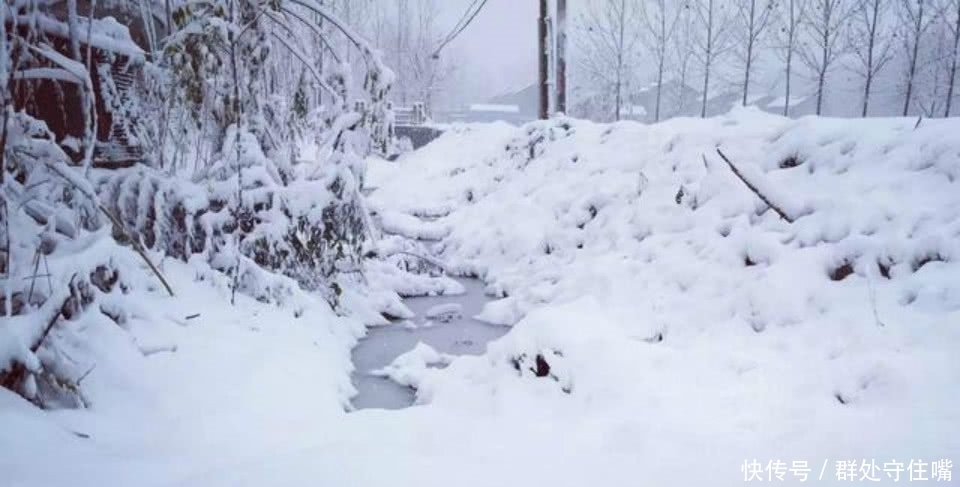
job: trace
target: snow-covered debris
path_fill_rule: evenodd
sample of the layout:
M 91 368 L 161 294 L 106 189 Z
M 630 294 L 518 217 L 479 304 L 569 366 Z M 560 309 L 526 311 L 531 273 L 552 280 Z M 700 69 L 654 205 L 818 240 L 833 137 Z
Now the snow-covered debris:
M 428 345 L 419 341 L 416 346 L 410 351 L 397 357 L 392 363 L 383 369 L 372 371 L 371 374 L 378 376 L 387 377 L 400 384 L 417 388 L 424 376 L 437 366 L 445 366 L 450 364 L 454 357 L 440 353 Z
M 428 309 L 425 315 L 427 319 L 435 320 L 443 322 L 447 322 L 458 319 L 462 316 L 462 306 L 458 303 L 448 303 L 434 306 Z
M 411 215 L 389 210 L 381 210 L 378 215 L 382 230 L 388 234 L 399 235 L 418 240 L 433 241 L 439 241 L 449 233 L 449 228 L 443 223 L 436 221 L 426 221 Z

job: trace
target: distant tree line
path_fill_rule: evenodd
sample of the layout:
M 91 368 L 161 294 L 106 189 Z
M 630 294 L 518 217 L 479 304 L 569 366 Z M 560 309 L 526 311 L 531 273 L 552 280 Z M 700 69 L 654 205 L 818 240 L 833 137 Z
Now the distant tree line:
M 948 117 L 956 114 L 957 70 L 960 59 L 960 0 L 588 0 L 577 18 L 576 30 L 570 36 L 575 46 L 577 89 L 574 113 L 601 120 L 618 120 L 636 114 L 636 100 L 641 91 L 651 98 L 644 118 L 655 122 L 667 115 L 694 113 L 686 103 L 695 95 L 698 115 L 707 117 L 712 96 L 736 94 L 740 104 L 748 106 L 757 95 L 776 95 L 786 117 L 799 99 L 810 100 L 813 114 L 825 114 L 830 93 L 839 92 L 838 73 L 858 81 L 859 116 L 869 116 L 882 83 L 887 104 L 898 98 L 897 114 Z M 759 71 L 776 80 L 775 86 L 758 87 Z M 805 90 L 796 89 L 800 80 Z M 852 89 L 843 85 L 844 94 Z

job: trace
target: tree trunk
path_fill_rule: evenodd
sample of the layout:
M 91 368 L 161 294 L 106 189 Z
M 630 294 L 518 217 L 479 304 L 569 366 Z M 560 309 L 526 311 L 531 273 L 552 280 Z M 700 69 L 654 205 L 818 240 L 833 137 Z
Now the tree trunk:
M 785 97 L 783 115 L 788 118 L 789 115 L 790 102 L 791 88 L 791 81 L 792 59 L 793 52 L 791 47 L 788 51 L 787 55 L 786 66 L 786 76 Z
M 785 71 L 786 80 L 785 85 L 785 99 L 784 103 L 783 116 L 789 117 L 791 86 L 792 62 L 795 47 L 797 22 L 796 15 L 796 0 L 789 0 L 789 24 L 787 36 L 787 51 Z
M 822 55 L 820 67 L 818 74 L 817 101 L 816 108 L 816 115 L 819 116 L 822 114 L 822 107 L 824 94 L 826 74 L 829 62 L 829 48 L 830 34 L 829 17 L 826 17 L 824 24 L 824 32 L 822 40 Z
M 664 72 L 665 56 L 664 48 L 661 48 L 658 70 L 657 86 L 656 91 L 655 114 L 654 122 L 658 122 L 660 119 L 661 103 Z
M 624 77 L 625 33 L 626 21 L 625 17 L 626 13 L 626 0 L 621 0 L 619 22 L 618 53 L 618 81 L 617 96 L 618 100 L 617 113 L 617 118 L 618 122 L 622 118 L 623 92 Z
M 538 26 L 538 38 L 539 84 L 539 119 L 544 120 L 549 119 L 549 100 L 548 71 L 547 32 L 548 0 L 540 0 L 540 14 Z
M 954 39 L 953 49 L 950 72 L 949 76 L 948 91 L 945 110 L 945 117 L 950 117 L 958 68 L 958 58 L 960 58 L 960 0 L 956 4 L 957 8 L 956 17 L 954 28 Z
M 755 13 L 756 0 L 751 0 L 748 27 L 748 38 L 744 78 L 743 89 L 742 106 L 746 106 L 748 101 L 748 95 L 754 45 Z
M 566 71 L 566 63 L 567 45 L 566 26 L 567 0 L 557 0 L 557 110 L 562 113 L 567 114 Z
M 912 51 L 910 55 L 907 82 L 907 88 L 904 100 L 904 105 L 902 115 L 907 117 L 912 99 L 913 88 L 919 52 L 920 39 L 922 35 L 923 9 L 923 0 L 918 0 L 918 10 L 916 18 L 916 22 L 914 26 Z
M 714 4 L 713 0 L 709 0 L 707 18 L 707 43 L 705 53 L 704 76 L 701 109 L 701 118 L 706 118 L 708 93 L 709 87 L 710 73 L 713 51 L 713 28 L 714 12 L 713 10 Z
M 873 0 L 873 7 L 872 17 L 869 29 L 869 34 L 866 73 L 862 114 L 863 119 L 867 117 L 871 90 L 874 74 L 873 60 L 876 37 L 876 30 L 878 22 L 879 10 L 879 0 Z

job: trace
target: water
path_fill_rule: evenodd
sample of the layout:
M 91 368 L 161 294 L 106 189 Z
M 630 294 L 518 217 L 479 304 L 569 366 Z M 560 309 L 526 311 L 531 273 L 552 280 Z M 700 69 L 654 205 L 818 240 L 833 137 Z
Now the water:
M 399 409 L 411 406 L 415 398 L 415 391 L 408 387 L 397 384 L 386 378 L 371 376 L 368 372 L 388 366 L 398 356 L 411 350 L 421 341 L 440 352 L 455 355 L 479 355 L 484 353 L 487 343 L 504 335 L 510 328 L 486 324 L 471 317 L 479 313 L 489 298 L 484 295 L 484 283 L 476 279 L 460 278 L 459 282 L 464 286 L 466 294 L 453 296 L 415 297 L 405 299 L 405 303 L 417 316 L 410 320 L 419 325 L 426 321 L 425 314 L 431 308 L 438 305 L 456 303 L 462 305 L 462 317 L 445 323 L 437 322 L 432 327 L 404 328 L 403 323 L 396 323 L 383 327 L 371 328 L 366 335 L 351 352 L 355 369 L 353 381 L 359 393 L 352 399 L 355 409 L 375 408 Z

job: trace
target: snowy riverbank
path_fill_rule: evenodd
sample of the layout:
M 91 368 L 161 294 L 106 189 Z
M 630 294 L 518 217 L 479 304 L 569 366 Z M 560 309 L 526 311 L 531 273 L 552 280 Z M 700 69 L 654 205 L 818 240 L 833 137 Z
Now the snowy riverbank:
M 0 389 L 0 474 L 14 486 L 338 486 L 643 485 L 741 485 L 743 461 L 807 461 L 816 484 L 838 484 L 835 461 L 926 462 L 960 458 L 960 360 L 960 138 L 960 121 L 888 119 L 876 120 L 784 119 L 746 110 L 710 120 L 679 119 L 656 125 L 549 121 L 518 128 L 502 124 L 460 126 L 396 163 L 369 160 L 370 205 L 389 232 L 434 239 L 437 258 L 458 272 L 480 274 L 497 297 L 480 314 L 489 321 L 515 325 L 483 355 L 458 358 L 442 369 L 397 363 L 393 371 L 418 384 L 420 405 L 399 411 L 365 410 L 349 413 L 351 349 L 376 312 L 341 319 L 310 297 L 298 297 L 295 306 L 278 307 L 246 299 L 230 308 L 226 277 L 208 274 L 202 266 L 164 262 L 179 298 L 145 297 L 133 334 L 145 344 L 177 344 L 177 352 L 119 358 L 111 373 L 91 374 L 91 410 L 42 412 Z M 403 317 L 407 312 L 396 295 L 456 286 L 444 281 L 423 281 L 378 262 L 369 266 L 369 294 L 349 290 L 344 302 Z M 781 220 L 738 180 L 714 152 L 717 145 L 772 199 L 794 212 L 794 224 Z M 203 316 L 183 326 L 176 321 L 199 310 Z M 426 224 L 412 215 L 439 217 Z M 789 471 L 784 483 L 799 484 Z

